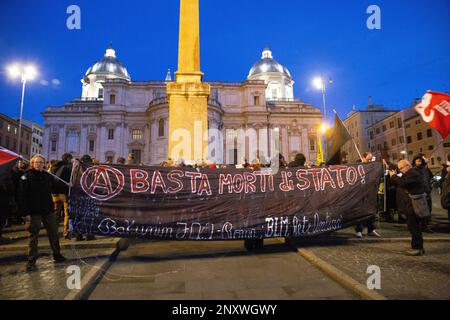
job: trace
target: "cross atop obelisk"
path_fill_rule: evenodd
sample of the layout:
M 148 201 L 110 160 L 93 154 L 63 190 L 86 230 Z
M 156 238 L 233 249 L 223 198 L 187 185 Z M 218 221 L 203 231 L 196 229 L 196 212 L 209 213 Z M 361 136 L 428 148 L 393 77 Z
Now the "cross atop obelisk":
M 201 83 L 203 74 L 200 70 L 200 44 L 199 13 L 199 0 L 180 0 L 180 18 L 178 64 L 178 70 L 175 74 L 175 81 L 167 84 L 167 93 L 169 101 L 169 157 L 176 161 L 182 158 L 185 160 L 200 160 L 205 159 L 208 151 L 208 127 L 207 104 L 208 98 L 210 94 L 210 88 L 209 84 Z

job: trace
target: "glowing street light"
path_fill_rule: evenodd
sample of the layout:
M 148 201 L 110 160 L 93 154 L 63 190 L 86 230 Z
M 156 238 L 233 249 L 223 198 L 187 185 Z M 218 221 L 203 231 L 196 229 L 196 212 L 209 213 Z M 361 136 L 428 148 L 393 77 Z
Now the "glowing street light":
M 320 127 L 321 130 L 323 134 L 325 134 L 329 128 L 329 127 L 326 123 L 322 123 Z
M 312 82 L 313 84 L 317 89 L 322 91 L 323 103 L 324 116 L 324 120 L 320 127 L 320 129 L 322 133 L 322 137 L 324 138 L 329 128 L 327 121 L 326 99 L 326 84 L 324 80 L 323 74 L 320 75 L 322 76 L 314 78 Z M 327 159 L 326 155 L 327 151 L 326 144 L 324 144 L 323 149 L 323 156 L 326 161 Z M 332 85 L 332 80 L 330 79 L 328 83 Z M 320 142 L 321 144 L 322 142 L 322 138 Z
M 20 110 L 18 137 L 17 149 L 16 150 L 17 154 L 20 154 L 21 134 L 22 125 L 23 111 L 24 100 L 26 83 L 28 80 L 32 80 L 36 78 L 37 74 L 37 69 L 32 65 L 27 65 L 13 64 L 7 68 L 8 73 L 10 77 L 14 79 L 20 77 L 22 82 L 22 92 Z
M 322 74 L 320 77 L 317 77 L 313 79 L 313 84 L 317 89 L 322 91 L 323 101 L 323 107 L 324 111 L 325 121 L 325 123 L 327 119 L 326 102 L 326 83 L 324 80 L 324 78 Z M 330 78 L 328 82 L 331 85 L 333 82 Z
M 321 77 L 316 77 L 315 79 L 314 77 L 313 84 L 317 89 L 322 90 L 323 90 L 324 84 Z

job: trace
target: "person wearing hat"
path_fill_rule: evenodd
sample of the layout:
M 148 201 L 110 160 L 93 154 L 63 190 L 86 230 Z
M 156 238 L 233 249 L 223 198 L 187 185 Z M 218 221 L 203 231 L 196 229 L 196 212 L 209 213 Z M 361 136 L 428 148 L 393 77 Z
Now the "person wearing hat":
M 450 161 L 448 161 L 446 171 L 447 169 L 447 173 L 443 181 L 442 185 L 441 200 L 441 204 L 443 208 L 448 210 L 448 219 L 450 223 L 450 173 L 449 175 L 450 169 Z

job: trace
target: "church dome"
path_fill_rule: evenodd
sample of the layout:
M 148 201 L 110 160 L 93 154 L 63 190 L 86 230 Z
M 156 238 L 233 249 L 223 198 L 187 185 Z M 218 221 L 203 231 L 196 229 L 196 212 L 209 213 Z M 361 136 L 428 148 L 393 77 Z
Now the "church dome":
M 288 69 L 279 63 L 273 58 L 271 50 L 269 48 L 265 48 L 262 54 L 262 58 L 252 67 L 249 73 L 248 78 L 258 75 L 266 73 L 278 73 L 282 74 L 291 79 L 291 75 Z
M 106 51 L 104 57 L 88 69 L 85 76 L 93 75 L 91 74 L 105 76 L 109 78 L 118 78 L 130 81 L 131 77 L 123 64 L 117 59 L 115 51 L 110 44 L 110 46 Z

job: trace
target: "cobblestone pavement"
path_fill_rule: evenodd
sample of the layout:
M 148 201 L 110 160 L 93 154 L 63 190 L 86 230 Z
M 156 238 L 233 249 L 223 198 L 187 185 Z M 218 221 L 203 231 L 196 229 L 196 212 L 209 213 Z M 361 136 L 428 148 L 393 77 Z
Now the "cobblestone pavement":
M 354 295 L 329 278 L 288 247 L 276 240 L 267 240 L 264 249 L 258 253 L 247 252 L 243 247 L 243 241 L 223 242 L 150 242 L 131 245 L 127 251 L 121 253 L 92 293 L 89 299 L 139 299 L 162 300 L 233 300 L 320 299 L 358 299 Z
M 68 260 L 62 264 L 54 264 L 50 250 L 41 250 L 41 255 L 37 262 L 38 271 L 32 272 L 25 272 L 26 256 L 24 253 L 16 252 L 0 252 L 0 300 L 9 299 L 62 299 L 70 292 L 66 284 L 68 275 L 66 272 L 68 266 L 73 265 L 79 265 L 82 277 L 88 272 L 99 259 L 107 257 L 111 254 L 112 249 L 71 249 L 62 251 Z
M 184 242 L 133 242 L 128 251 L 122 252 L 91 294 L 90 299 L 262 299 L 353 299 L 358 298 L 329 278 L 297 253 L 275 240 L 266 240 L 264 249 L 257 253 L 250 253 L 244 250 L 242 241 L 204 243 Z M 423 257 L 406 257 L 403 252 L 409 248 L 409 232 L 404 224 L 380 222 L 377 229 L 383 236 L 382 240 L 365 236 L 362 242 L 354 237 L 354 228 L 349 228 L 313 239 L 296 241 L 298 247 L 305 248 L 365 286 L 368 277 L 367 266 L 376 265 L 381 268 L 381 289 L 379 293 L 390 299 L 450 299 L 450 227 L 446 212 L 439 207 L 438 196 L 434 194 L 432 229 L 436 232 L 424 234 L 427 254 Z M 98 247 L 101 242 L 113 239 L 99 239 L 95 241 L 78 243 L 61 239 L 63 253 L 70 261 L 61 265 L 54 265 L 45 232 L 41 232 L 40 244 L 42 256 L 37 263 L 39 270 L 32 273 L 25 273 L 26 233 L 20 225 L 7 228 L 4 236 L 12 239 L 9 245 L 18 247 L 10 251 L 5 244 L 0 247 L 0 299 L 63 299 L 68 293 L 66 267 L 73 264 L 80 266 L 82 278 L 99 259 L 109 256 L 113 249 L 107 244 L 108 249 Z
M 384 239 L 379 239 L 365 236 L 363 240 L 373 240 L 369 243 L 355 238 L 354 233 L 354 228 L 349 228 L 314 239 L 303 241 L 296 241 L 297 247 L 306 249 L 359 282 L 365 286 L 368 278 L 367 267 L 374 265 L 379 266 L 381 270 L 381 289 L 379 293 L 390 299 L 450 299 L 450 226 L 447 215 L 447 211 L 440 208 L 437 192 L 433 193 L 433 210 L 431 227 L 435 233 L 424 233 L 426 255 L 422 257 L 409 257 L 405 255 L 405 251 L 410 249 L 410 235 L 405 224 L 380 222 L 378 228 Z M 402 237 L 408 240 L 399 242 L 389 242 Z M 320 244 L 319 239 L 324 241 Z M 442 239 L 447 241 L 436 241 Z
M 305 248 L 359 282 L 365 286 L 368 278 L 367 267 L 375 265 L 381 269 L 381 290 L 377 291 L 389 299 L 450 299 L 450 242 L 443 242 L 425 243 L 426 255 L 421 257 L 408 257 L 403 252 L 410 248 L 408 243 L 384 243 L 364 244 L 353 243 L 344 245 L 309 246 Z

